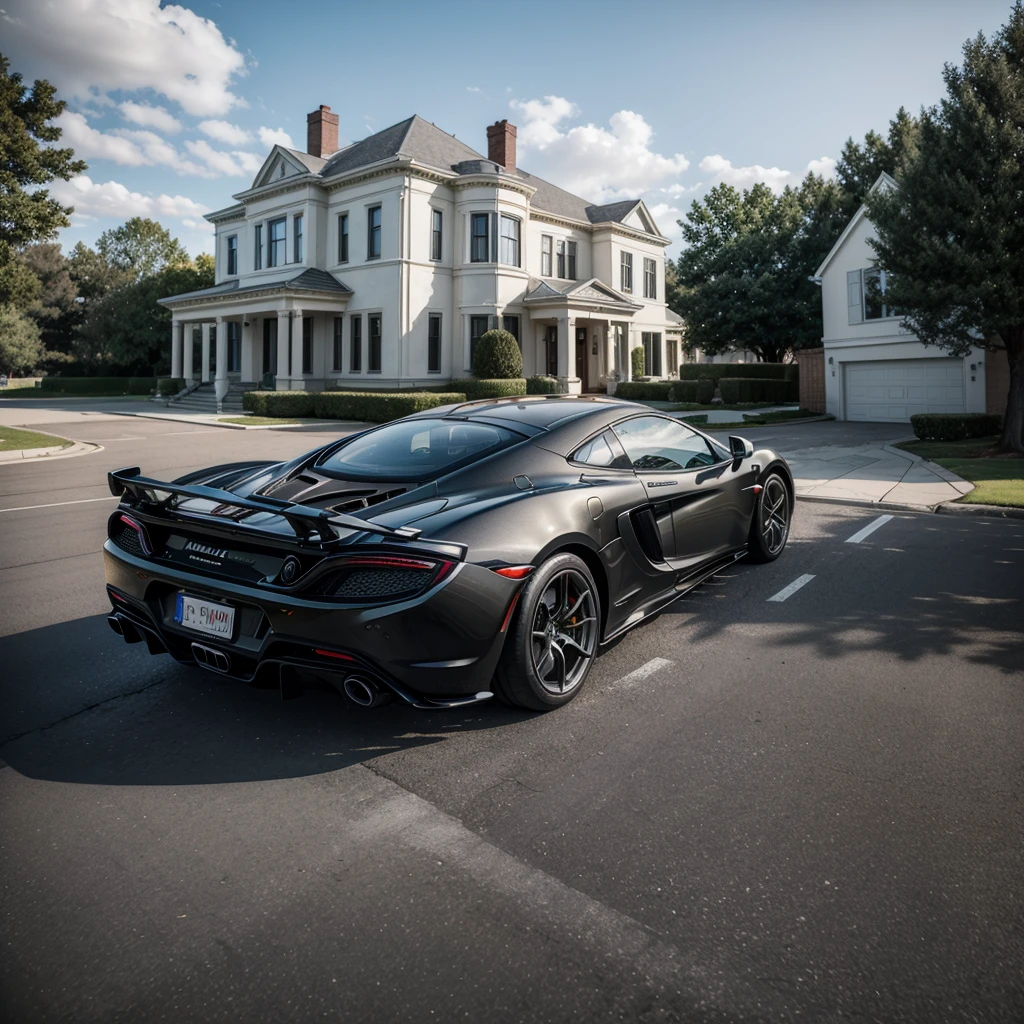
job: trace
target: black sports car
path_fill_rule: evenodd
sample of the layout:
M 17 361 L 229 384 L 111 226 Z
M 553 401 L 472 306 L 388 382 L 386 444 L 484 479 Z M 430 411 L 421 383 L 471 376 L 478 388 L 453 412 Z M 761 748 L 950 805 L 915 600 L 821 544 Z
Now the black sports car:
M 300 690 L 310 676 L 333 684 L 357 704 L 372 706 L 392 696 L 420 708 L 453 707 L 497 696 L 514 705 L 543 711 L 567 703 L 582 687 L 600 647 L 745 554 L 757 561 L 775 560 L 786 545 L 794 496 L 791 472 L 781 456 L 733 436 L 729 448 L 678 420 L 632 403 L 601 397 L 533 396 L 464 403 L 423 412 L 361 432 L 284 463 L 252 462 L 212 467 L 169 483 L 142 477 L 137 467 L 108 474 L 111 491 L 122 499 L 109 521 L 105 558 L 111 627 L 126 640 L 241 680 L 279 682 L 284 696 Z

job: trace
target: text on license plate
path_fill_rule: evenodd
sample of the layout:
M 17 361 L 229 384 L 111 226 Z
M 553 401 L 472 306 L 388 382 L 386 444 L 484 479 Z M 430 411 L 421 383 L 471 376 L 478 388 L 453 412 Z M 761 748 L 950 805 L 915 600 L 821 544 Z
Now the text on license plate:
M 212 635 L 232 637 L 235 608 L 211 602 L 185 594 L 178 593 L 174 621 L 188 629 Z

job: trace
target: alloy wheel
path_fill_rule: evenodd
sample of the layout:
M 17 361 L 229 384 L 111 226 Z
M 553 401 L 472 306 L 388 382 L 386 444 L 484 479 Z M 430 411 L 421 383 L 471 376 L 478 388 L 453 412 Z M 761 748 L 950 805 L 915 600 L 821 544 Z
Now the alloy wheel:
M 595 594 L 588 579 L 575 569 L 564 569 L 551 578 L 537 606 L 532 627 L 531 646 L 534 667 L 541 685 L 550 693 L 561 696 L 575 689 L 582 681 L 596 650 L 598 635 Z
M 789 527 L 789 499 L 785 486 L 778 476 L 771 476 L 766 484 L 762 493 L 760 518 L 763 543 L 768 554 L 774 557 L 781 551 L 787 539 Z

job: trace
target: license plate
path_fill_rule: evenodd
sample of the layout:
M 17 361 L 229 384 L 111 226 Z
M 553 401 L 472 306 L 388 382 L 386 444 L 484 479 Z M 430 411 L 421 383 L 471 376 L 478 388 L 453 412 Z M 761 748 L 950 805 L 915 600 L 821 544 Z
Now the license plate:
M 177 597 L 174 621 L 185 628 L 201 633 L 229 638 L 232 636 L 235 610 L 231 607 L 179 593 Z

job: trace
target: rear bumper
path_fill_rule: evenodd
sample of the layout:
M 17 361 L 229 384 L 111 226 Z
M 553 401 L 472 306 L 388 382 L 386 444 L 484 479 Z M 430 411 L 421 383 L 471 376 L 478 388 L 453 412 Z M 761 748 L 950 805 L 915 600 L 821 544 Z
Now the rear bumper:
M 505 637 L 502 626 L 520 584 L 475 565 L 463 563 L 447 580 L 418 598 L 393 604 L 354 607 L 263 592 L 260 588 L 213 579 L 132 555 L 107 541 L 104 546 L 106 581 L 114 618 L 126 640 L 144 639 L 152 653 L 165 652 L 184 663 L 201 663 L 239 681 L 274 680 L 285 671 L 300 671 L 333 679 L 353 672 L 368 673 L 404 701 L 424 707 L 449 706 L 475 701 L 476 695 L 488 690 Z M 173 623 L 174 601 L 180 591 L 236 608 L 234 635 L 230 639 L 199 634 Z M 227 668 L 218 657 L 197 662 L 193 642 L 225 656 Z

